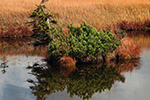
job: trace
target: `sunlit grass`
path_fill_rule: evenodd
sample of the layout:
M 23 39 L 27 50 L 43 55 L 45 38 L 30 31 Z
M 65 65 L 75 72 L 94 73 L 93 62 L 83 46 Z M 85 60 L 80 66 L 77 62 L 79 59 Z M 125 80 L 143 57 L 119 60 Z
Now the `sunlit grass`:
M 103 28 L 108 25 L 125 20 L 135 22 L 140 21 L 144 21 L 148 19 L 150 19 L 150 11 L 149 13 L 150 5 L 150 1 L 148 0 L 99 0 L 51 0 L 45 3 L 47 7 L 47 12 L 51 12 L 59 21 L 61 26 L 65 27 L 72 22 L 74 22 L 74 25 L 80 25 L 81 22 L 86 21 L 87 23 L 92 25 L 98 29 Z M 36 8 L 34 4 L 38 4 L 42 1 L 40 0 L 0 0 L 0 10 L 1 8 L 0 15 L 0 22 L 1 28 L 5 28 L 4 29 L 8 26 L 16 26 L 23 25 L 30 20 L 29 18 L 29 14 Z

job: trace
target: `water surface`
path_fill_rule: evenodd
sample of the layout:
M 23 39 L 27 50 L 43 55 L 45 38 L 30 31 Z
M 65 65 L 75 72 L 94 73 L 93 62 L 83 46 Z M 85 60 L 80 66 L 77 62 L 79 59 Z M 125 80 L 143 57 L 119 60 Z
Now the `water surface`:
M 44 57 L 41 56 L 45 50 L 43 47 L 37 49 L 27 45 L 23 47 L 18 44 L 14 46 L 7 47 L 7 45 L 12 45 L 8 43 L 4 43 L 0 46 L 6 45 L 4 49 L 1 50 L 0 63 L 0 77 L 1 75 L 0 82 L 0 100 L 81 100 L 86 98 L 92 100 L 150 100 L 150 79 L 150 49 L 143 49 L 140 60 L 130 61 L 121 62 L 117 63 L 114 62 L 109 64 L 87 65 L 77 65 L 78 69 L 72 73 L 65 69 L 53 68 L 44 61 L 43 62 Z M 73 69 L 68 69 L 71 70 Z

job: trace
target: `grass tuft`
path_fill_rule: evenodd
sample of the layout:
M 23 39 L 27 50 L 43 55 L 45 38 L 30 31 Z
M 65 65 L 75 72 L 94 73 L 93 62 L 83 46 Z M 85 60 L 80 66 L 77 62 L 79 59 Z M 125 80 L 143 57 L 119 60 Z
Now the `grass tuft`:
M 121 59 L 131 59 L 140 58 L 140 52 L 142 51 L 141 48 L 134 43 L 131 38 L 127 37 L 126 37 L 122 39 L 122 43 L 116 50 L 116 54 L 118 54 L 120 60 Z

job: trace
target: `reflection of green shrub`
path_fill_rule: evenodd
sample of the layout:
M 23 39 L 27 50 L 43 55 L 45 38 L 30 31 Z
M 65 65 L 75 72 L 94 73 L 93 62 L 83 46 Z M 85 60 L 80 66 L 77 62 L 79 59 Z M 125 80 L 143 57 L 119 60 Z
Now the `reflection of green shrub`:
M 62 32 L 55 33 L 53 36 L 53 40 L 49 45 L 49 53 L 50 55 L 56 53 L 61 55 L 65 55 L 75 57 L 76 59 L 85 60 L 92 60 L 92 59 L 96 60 L 101 54 L 104 58 L 105 57 L 111 52 L 118 47 L 121 43 L 121 41 L 115 37 L 113 33 L 104 30 L 98 31 L 93 27 L 84 23 L 83 25 L 82 23 L 80 27 L 75 27 L 72 23 L 69 27 L 68 25 L 68 34 L 67 36 Z
M 97 67 L 91 67 L 89 72 L 89 69 L 82 71 L 82 69 L 78 69 L 73 73 L 67 77 L 61 75 L 58 70 L 60 69 L 48 68 L 50 69 L 45 68 L 45 66 L 35 67 L 35 65 L 33 71 L 32 69 L 32 74 L 36 76 L 38 81 L 37 85 L 30 87 L 32 89 L 32 93 L 36 96 L 37 96 L 37 100 L 44 100 L 45 96 L 45 95 L 49 95 L 55 92 L 62 91 L 64 91 L 66 87 L 67 89 L 67 93 L 71 95 L 69 96 L 72 97 L 75 95 L 83 99 L 90 99 L 93 95 L 93 94 L 98 92 L 100 93 L 106 89 L 108 89 L 110 90 L 116 79 L 117 80 L 121 80 L 122 76 L 118 72 L 118 71 L 115 67 L 111 66 L 103 65 L 101 66 L 97 65 Z M 30 82 L 32 82 L 31 80 Z

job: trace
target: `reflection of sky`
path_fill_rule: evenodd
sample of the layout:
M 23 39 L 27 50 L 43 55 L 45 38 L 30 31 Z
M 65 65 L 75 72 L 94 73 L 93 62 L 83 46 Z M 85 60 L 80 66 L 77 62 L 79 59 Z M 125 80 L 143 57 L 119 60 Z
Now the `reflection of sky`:
M 33 63 L 38 62 L 42 63 L 41 62 L 41 57 L 35 57 L 29 56 L 28 58 L 25 56 L 9 56 L 11 57 L 7 57 L 8 63 L 6 64 L 10 67 L 6 68 L 6 73 L 4 74 L 0 73 L 1 78 L 0 79 L 0 100 L 35 100 L 35 98 L 31 93 L 31 89 L 30 91 L 29 86 L 32 85 L 27 82 L 25 81 L 29 78 L 33 78 L 31 79 L 35 78 L 27 73 L 31 71 L 30 70 L 26 70 L 26 67 L 29 65 L 33 65 Z M 0 62 L 1 63 L 2 63 L 1 59 Z M 1 68 L 0 70 L 2 70 Z
M 108 90 L 100 94 L 96 92 L 90 100 L 150 100 L 150 50 L 144 50 L 141 56 L 142 56 L 142 66 L 140 69 L 136 69 L 131 72 L 132 73 L 129 72 L 124 74 L 126 79 L 125 78 L 125 83 L 120 82 L 116 82 L 109 92 Z M 9 68 L 8 67 L 5 74 L 0 73 L 1 78 L 0 81 L 0 100 L 36 100 L 36 97 L 34 97 L 29 88 L 30 84 L 26 82 L 25 81 L 29 78 L 34 79 L 34 77 L 26 73 L 30 72 L 24 68 L 38 61 L 40 61 L 41 58 L 37 57 L 30 57 L 26 58 L 25 56 L 19 56 L 21 57 L 16 56 L 12 56 L 7 59 Z M 47 95 L 47 100 L 82 100 L 76 96 L 73 97 L 75 98 L 70 98 L 66 91 L 68 91 L 66 90 L 62 92 L 60 92 L 54 93 L 48 96 Z

